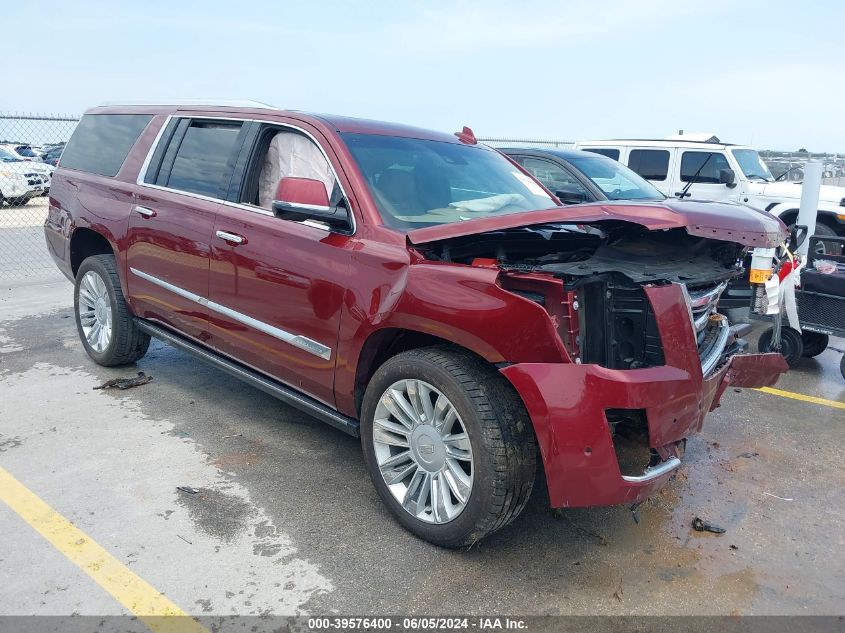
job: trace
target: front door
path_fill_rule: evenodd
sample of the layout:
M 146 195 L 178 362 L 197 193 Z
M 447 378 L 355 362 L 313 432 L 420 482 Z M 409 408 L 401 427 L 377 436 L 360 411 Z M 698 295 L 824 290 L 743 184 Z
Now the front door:
M 312 396 L 334 407 L 333 386 L 341 308 L 351 260 L 352 239 L 312 222 L 306 223 L 275 217 L 272 210 L 272 200 L 278 180 L 285 175 L 323 180 L 332 201 L 342 197 L 334 172 L 321 148 L 307 136 L 295 130 L 268 125 L 257 128 L 249 155 L 244 161 L 244 174 L 236 196 L 218 214 L 212 241 L 209 297 L 210 323 L 216 347 L 219 351 Z

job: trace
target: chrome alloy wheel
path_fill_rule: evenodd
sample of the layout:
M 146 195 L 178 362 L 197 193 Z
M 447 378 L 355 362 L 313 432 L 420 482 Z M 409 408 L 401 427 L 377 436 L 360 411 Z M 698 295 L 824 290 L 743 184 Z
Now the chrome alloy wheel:
M 88 270 L 80 281 L 78 297 L 78 307 L 79 319 L 83 333 L 89 345 L 95 351 L 102 354 L 111 342 L 113 320 L 111 304 L 106 285 L 100 275 L 92 270 Z
M 374 453 L 382 476 L 391 493 L 407 512 L 422 521 L 438 524 L 448 523 L 457 517 L 465 508 L 470 496 L 473 480 L 473 462 L 472 451 L 466 428 L 453 404 L 436 388 L 422 380 L 406 379 L 394 383 L 382 394 L 375 412 L 373 427 Z

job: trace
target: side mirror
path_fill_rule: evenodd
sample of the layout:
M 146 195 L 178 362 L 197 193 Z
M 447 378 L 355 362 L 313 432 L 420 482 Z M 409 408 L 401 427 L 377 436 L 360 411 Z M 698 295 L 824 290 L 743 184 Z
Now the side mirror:
M 731 169 L 721 169 L 719 172 L 719 182 L 725 185 L 729 188 L 733 188 L 736 186 L 735 177 L 735 172 Z
M 329 200 L 324 183 L 315 179 L 295 177 L 283 177 L 278 183 L 272 206 L 275 215 L 280 218 L 296 220 L 303 220 L 310 219 L 327 224 L 332 228 L 341 231 L 351 231 L 352 225 L 349 210 L 344 206 L 331 206 Z
M 587 201 L 587 196 L 582 192 L 559 190 L 555 192 L 555 196 L 564 204 L 575 204 L 582 203 Z

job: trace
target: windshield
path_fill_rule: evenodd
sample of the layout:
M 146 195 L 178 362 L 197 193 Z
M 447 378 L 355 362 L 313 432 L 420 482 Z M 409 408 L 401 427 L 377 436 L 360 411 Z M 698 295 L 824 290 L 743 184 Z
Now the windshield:
M 522 172 L 501 154 L 483 146 L 377 135 L 347 133 L 342 136 L 366 181 L 385 224 L 394 228 L 408 229 L 531 210 L 553 208 L 556 204 L 537 182 Z
M 756 150 L 750 149 L 735 149 L 730 151 L 738 163 L 745 176 L 749 179 L 756 179 L 768 181 L 774 180 L 769 169 Z
M 17 153 L 22 156 L 29 157 L 35 157 L 36 155 L 31 148 L 24 146 L 16 148 Z
M 21 162 L 21 160 L 2 148 L 0 148 L 0 159 L 4 162 Z
M 666 197 L 655 187 L 632 170 L 613 159 L 598 157 L 581 157 L 567 159 L 571 164 L 600 188 L 609 200 L 662 200 Z

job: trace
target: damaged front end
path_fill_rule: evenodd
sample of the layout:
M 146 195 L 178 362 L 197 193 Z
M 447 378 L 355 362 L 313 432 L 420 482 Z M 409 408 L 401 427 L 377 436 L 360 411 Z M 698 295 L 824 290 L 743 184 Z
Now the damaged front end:
M 742 336 L 750 327 L 730 324 L 717 310 L 718 299 L 731 279 L 742 274 L 742 263 L 747 247 L 757 242 L 729 231 L 693 230 L 683 225 L 656 229 L 624 219 L 608 218 L 585 223 L 547 222 L 423 240 L 416 246 L 427 260 L 498 269 L 498 284 L 504 289 L 545 308 L 567 353 L 570 363 L 515 363 L 501 370 L 519 392 L 533 421 L 546 472 L 553 507 L 631 503 L 641 500 L 666 481 L 679 464 L 687 438 L 700 430 L 705 413 L 715 408 L 728 385 L 753 387 L 773 384 L 787 366 L 780 355 L 738 355 L 747 348 Z
M 689 235 L 683 228 L 655 232 L 628 222 L 611 221 L 585 225 L 551 224 L 513 228 L 477 235 L 465 236 L 429 245 L 423 250 L 428 259 L 500 269 L 499 283 L 505 289 L 544 306 L 555 323 L 572 362 L 594 364 L 611 369 L 634 369 L 665 365 L 665 357 L 653 307 L 647 296 L 647 288 L 676 285 L 688 312 L 689 322 L 694 329 L 703 377 L 711 374 L 727 357 L 745 349 L 745 343 L 737 336 L 741 328 L 729 326 L 727 320 L 716 312 L 716 305 L 729 280 L 741 274 L 744 245 Z

